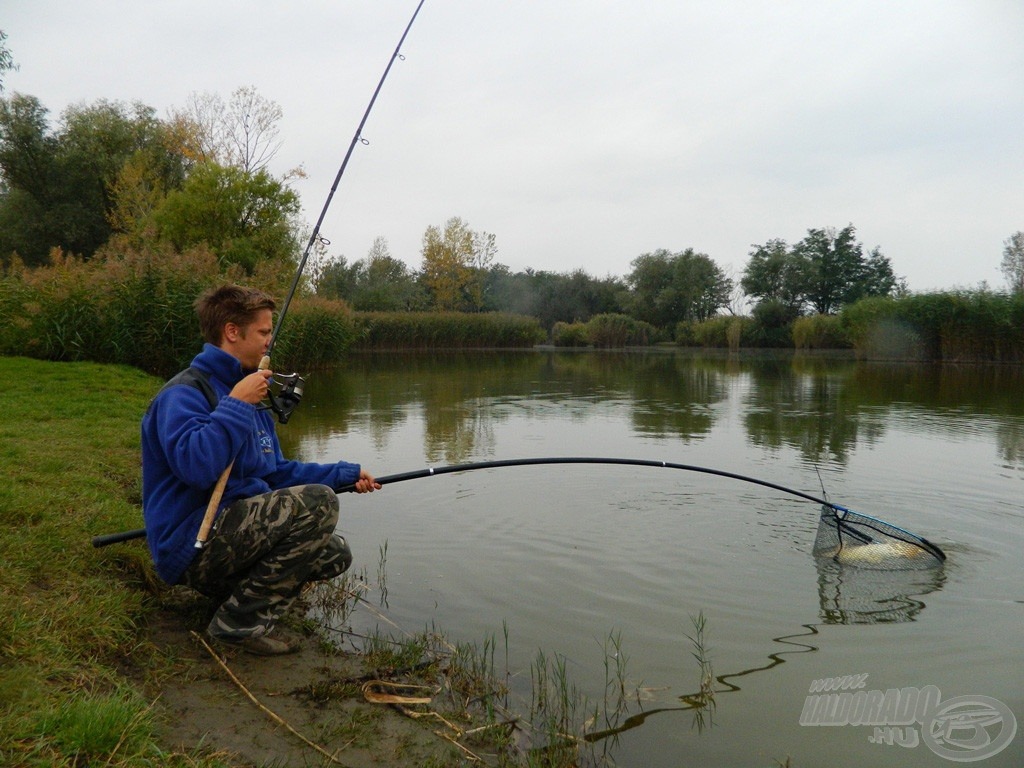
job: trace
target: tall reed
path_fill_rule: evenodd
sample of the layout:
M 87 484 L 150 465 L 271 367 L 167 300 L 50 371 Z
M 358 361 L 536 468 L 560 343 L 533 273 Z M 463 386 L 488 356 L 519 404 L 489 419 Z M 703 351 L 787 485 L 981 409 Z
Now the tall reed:
M 265 264 L 252 275 L 245 275 L 235 266 L 223 271 L 215 256 L 204 247 L 178 252 L 165 245 L 130 248 L 115 241 L 87 262 L 55 249 L 47 266 L 30 269 L 14 262 L 0 278 L 0 354 L 27 356 L 56 361 L 94 361 L 126 364 L 166 377 L 186 366 L 203 345 L 193 303 L 203 291 L 225 282 L 242 282 L 281 297 L 293 276 L 291 264 Z M 292 303 L 279 348 L 283 358 L 295 366 L 313 367 L 338 361 L 353 342 L 357 331 L 345 304 L 300 296 Z
M 415 312 L 361 312 L 354 315 L 358 333 L 356 348 L 367 350 L 416 350 L 439 349 L 507 348 L 531 347 L 547 338 L 536 318 L 505 313 Z
M 957 362 L 989 362 L 1024 363 L 1024 295 L 1000 293 L 979 289 L 914 294 L 905 297 L 865 299 L 842 310 L 841 319 L 859 357 L 873 359 Z
M 627 315 L 612 313 L 594 315 L 586 324 L 586 334 L 588 339 L 593 346 L 601 348 L 608 348 L 630 346 L 644 346 L 654 343 L 660 339 L 661 335 L 654 326 L 646 322 L 637 320 Z
M 802 350 L 819 349 L 842 349 L 851 347 L 845 329 L 838 316 L 832 315 L 815 314 L 799 317 L 793 322 L 792 335 L 795 347 Z

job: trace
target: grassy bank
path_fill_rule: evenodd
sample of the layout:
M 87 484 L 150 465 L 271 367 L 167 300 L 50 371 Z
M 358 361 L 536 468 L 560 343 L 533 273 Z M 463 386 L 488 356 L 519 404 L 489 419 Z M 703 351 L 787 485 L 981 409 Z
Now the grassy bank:
M 127 684 L 117 668 L 137 644 L 137 626 L 146 609 L 146 584 L 151 572 L 138 547 L 102 553 L 91 548 L 90 537 L 96 533 L 139 526 L 138 421 L 159 382 L 134 369 L 85 363 L 53 364 L 22 358 L 0 358 L 0 377 L 5 413 L 0 425 L 0 457 L 5 481 L 0 487 L 0 741 L 0 764 L 75 764 L 116 754 L 142 756 L 174 764 L 174 757 L 161 754 L 151 742 L 149 705 Z
M 239 693 L 190 632 L 203 631 L 210 602 L 188 590 L 169 589 L 156 580 L 146 548 L 138 541 L 95 550 L 92 536 L 140 527 L 139 419 L 162 382 L 133 368 L 81 362 L 56 363 L 0 356 L 0 380 L 6 412 L 0 424 L 0 460 L 5 477 L 0 494 L 0 766 L 189 766 L 193 768 L 310 763 L 320 759 L 284 728 L 276 728 L 254 707 L 238 705 Z M 410 766 L 462 765 L 452 745 L 390 709 L 364 701 L 356 679 L 389 679 L 396 661 L 382 640 L 375 654 L 347 654 L 318 646 L 313 636 L 311 649 L 283 665 L 252 657 L 229 660 L 247 678 L 293 695 L 272 703 L 345 757 L 329 764 L 355 767 L 380 764 Z M 428 675 L 443 665 L 421 663 L 430 648 L 409 645 Z M 319 718 L 329 698 L 335 708 L 326 723 Z M 343 593 L 345 580 L 331 586 Z

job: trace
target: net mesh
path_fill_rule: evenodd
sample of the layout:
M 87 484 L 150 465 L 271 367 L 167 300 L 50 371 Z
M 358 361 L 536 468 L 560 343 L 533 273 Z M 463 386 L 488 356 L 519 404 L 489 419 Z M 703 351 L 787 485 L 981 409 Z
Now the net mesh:
M 838 506 L 823 506 L 812 553 L 817 557 L 830 559 L 838 564 L 876 570 L 905 570 L 935 568 L 943 563 L 945 556 L 939 548 L 925 539 L 888 523 Z

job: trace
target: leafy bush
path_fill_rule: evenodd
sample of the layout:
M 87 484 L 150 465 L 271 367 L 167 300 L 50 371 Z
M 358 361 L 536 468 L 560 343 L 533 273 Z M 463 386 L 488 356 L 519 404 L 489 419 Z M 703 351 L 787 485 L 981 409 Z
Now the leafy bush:
M 750 346 L 774 348 L 781 347 L 788 347 L 793 344 L 792 331 L 792 324 L 798 315 L 793 308 L 782 302 L 772 301 L 761 301 L 752 311 L 752 326 L 749 333 L 748 342 Z
M 698 324 L 694 321 L 688 320 L 683 320 L 676 324 L 673 335 L 675 343 L 679 346 L 692 346 L 696 345 L 695 327 Z

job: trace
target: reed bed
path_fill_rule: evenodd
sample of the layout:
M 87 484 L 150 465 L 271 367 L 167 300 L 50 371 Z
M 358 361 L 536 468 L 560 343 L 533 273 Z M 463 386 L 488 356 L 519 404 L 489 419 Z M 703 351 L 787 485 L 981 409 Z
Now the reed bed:
M 563 347 L 584 347 L 611 348 L 631 346 L 646 346 L 660 341 L 664 335 L 654 326 L 646 322 L 637 320 L 627 315 L 612 313 L 596 315 L 586 322 L 568 323 L 560 322 L 553 325 L 551 337 L 553 345 Z
M 536 318 L 508 313 L 409 312 L 361 312 L 354 315 L 358 333 L 355 349 L 364 350 L 409 350 L 499 348 L 528 348 L 544 340 L 545 335 Z
M 914 295 L 898 298 L 877 298 L 862 300 L 843 311 L 841 321 L 859 358 L 868 359 L 971 363 L 977 362 L 1024 363 L 1024 295 L 1000 293 L 983 290 L 959 290 Z
M 207 288 L 227 281 L 246 282 L 275 294 L 286 277 L 279 268 L 246 277 L 238 268 L 222 271 L 215 256 L 203 247 L 180 253 L 166 247 L 123 249 L 114 244 L 87 261 L 55 249 L 47 266 L 28 269 L 15 262 L 0 277 L 0 354 L 25 356 L 52 361 L 87 361 L 124 364 L 166 377 L 186 366 L 203 343 L 192 304 Z
M 822 349 L 849 349 L 851 345 L 839 316 L 817 314 L 798 318 L 793 322 L 792 333 L 793 341 L 796 348 L 801 350 Z

